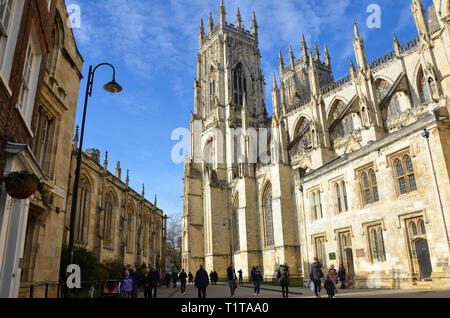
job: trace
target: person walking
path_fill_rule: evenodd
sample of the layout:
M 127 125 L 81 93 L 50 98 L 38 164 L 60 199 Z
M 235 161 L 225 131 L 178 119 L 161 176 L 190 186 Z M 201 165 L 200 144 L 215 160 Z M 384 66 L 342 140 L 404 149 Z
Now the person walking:
M 124 273 L 124 276 L 121 283 L 121 288 L 124 295 L 124 298 L 130 298 L 132 297 L 133 287 L 133 280 L 131 276 L 130 277 L 130 273 L 127 269 Z
M 261 283 L 263 280 L 262 274 L 259 266 L 258 266 L 253 273 L 252 282 L 253 280 L 254 286 L 254 295 L 258 297 L 260 296 L 260 287 Z
M 328 298 L 333 298 L 335 295 L 335 285 L 333 281 L 330 276 L 331 275 L 327 275 L 327 277 L 324 283 L 324 288 L 326 289 L 328 296 Z
M 172 277 L 170 273 L 168 271 L 165 276 L 165 281 L 167 288 L 170 288 L 170 284 Z
M 155 266 L 153 266 L 151 271 L 149 273 L 149 292 L 150 298 L 157 298 L 157 290 L 160 279 L 160 274 L 158 270 L 157 270 Z
M 182 270 L 178 277 L 181 285 L 181 294 L 184 295 L 186 294 L 186 287 L 187 275 L 184 270 L 183 268 Z
M 214 275 L 212 270 L 209 275 L 210 283 L 212 285 L 214 285 Z
M 321 284 L 321 280 L 324 276 L 323 272 L 322 271 L 322 264 L 319 262 L 318 257 L 314 257 L 314 261 L 311 265 L 311 267 L 310 278 L 314 285 L 314 292 L 317 298 L 320 298 Z
M 243 272 L 241 268 L 238 272 L 239 281 L 239 285 L 242 286 L 243 286 Z
M 145 298 L 150 298 L 149 295 L 149 280 L 150 276 L 149 275 L 150 269 L 148 266 L 145 271 L 145 273 L 143 279 L 144 299 Z
M 189 279 L 189 284 L 192 284 L 193 283 L 193 279 L 194 279 L 193 275 L 190 271 L 188 275 Z
M 219 279 L 218 274 L 215 270 L 213 273 L 213 277 L 214 285 L 217 285 L 218 279 Z
M 337 283 L 337 272 L 335 268 L 335 266 L 333 263 L 330 267 L 329 274 L 330 278 L 332 281 L 335 287 L 335 293 L 337 293 L 336 287 Z
M 287 262 L 285 262 L 282 266 L 281 264 L 278 270 L 277 276 L 279 280 L 280 284 L 282 288 L 282 292 L 283 298 L 288 298 L 289 277 L 289 268 Z
M 133 283 L 132 298 L 138 298 L 138 290 L 141 284 L 141 278 L 135 267 L 134 266 L 131 270 L 130 275 L 131 279 L 132 277 Z
M 344 267 L 343 264 L 340 264 L 339 267 L 338 275 L 341 285 L 341 289 L 345 289 L 346 272 Z
M 174 288 L 178 287 L 177 286 L 178 277 L 178 273 L 174 271 L 172 274 L 173 289 Z
M 237 287 L 237 281 L 236 283 L 237 278 L 236 273 L 234 268 L 234 264 L 231 263 L 229 267 L 227 269 L 227 275 L 229 283 L 230 292 L 231 294 L 231 298 L 234 298 L 235 290 Z
M 204 268 L 203 269 L 203 265 L 199 265 L 199 269 L 196 273 L 195 278 L 195 286 L 198 290 L 198 298 L 206 298 L 206 289 L 209 284 L 208 274 Z

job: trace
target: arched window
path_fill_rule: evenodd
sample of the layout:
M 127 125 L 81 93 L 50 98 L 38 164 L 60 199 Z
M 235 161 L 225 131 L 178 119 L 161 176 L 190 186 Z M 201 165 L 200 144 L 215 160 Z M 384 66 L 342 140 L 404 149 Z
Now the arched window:
M 310 148 L 312 144 L 312 135 L 310 125 L 311 127 L 310 122 L 307 118 L 303 117 L 299 120 L 299 121 L 296 128 L 294 132 L 294 138 L 301 136 L 298 143 L 297 148 L 297 153 L 300 155 L 304 154 L 305 150 Z
M 426 103 L 430 101 L 430 93 L 426 77 L 424 76 L 423 69 L 420 69 L 418 77 L 418 84 L 420 99 L 421 103 Z
M 424 235 L 426 234 L 425 224 L 423 220 L 421 218 L 419 221 L 419 226 L 421 230 L 421 234 Z
M 339 138 L 339 137 L 343 137 L 352 133 L 353 133 L 354 129 L 353 117 L 352 114 L 349 114 L 344 117 L 339 125 L 338 124 L 336 136 Z
M 233 239 L 234 251 L 236 252 L 240 250 L 240 246 L 239 229 L 239 215 L 238 211 L 239 207 L 239 196 L 237 195 L 234 201 L 233 206 L 233 216 L 232 220 L 233 224 Z
M 90 211 L 90 188 L 88 183 L 86 179 L 82 178 L 80 182 L 78 197 L 78 201 L 76 221 L 75 232 L 75 240 L 79 243 L 84 244 L 88 244 L 88 234 Z
M 338 213 L 342 213 L 342 205 L 341 196 L 341 192 L 340 188 L 339 183 L 336 183 L 335 186 L 337 200 L 338 208 Z
M 214 162 L 214 143 L 212 138 L 210 139 L 209 139 L 205 146 L 204 151 L 204 157 L 203 159 L 205 163 L 212 165 Z
M 372 261 L 378 261 L 380 262 L 385 261 L 385 251 L 384 244 L 383 231 L 381 225 L 378 225 L 368 228 L 369 237 L 369 241 Z
M 325 255 L 326 257 L 325 250 L 325 246 L 324 241 L 325 243 L 325 238 L 326 237 L 323 236 L 315 238 L 315 256 L 318 257 L 319 261 L 322 265 L 325 265 Z
M 52 31 L 52 35 L 50 38 L 50 51 L 47 60 L 47 67 L 50 77 L 54 77 L 58 60 L 60 53 L 61 48 L 64 43 L 64 30 L 62 21 L 59 12 L 56 12 Z
M 335 105 L 332 112 L 332 117 L 330 121 L 331 122 L 332 122 L 337 119 L 338 119 L 345 109 L 346 105 L 342 100 L 338 100 L 335 104 Z
M 342 181 L 341 185 L 342 185 L 343 194 L 344 200 L 344 205 L 345 211 L 348 211 L 348 203 L 346 187 L 345 181 Z
M 273 223 L 272 198 L 272 188 L 271 184 L 268 184 L 264 192 L 263 197 L 263 207 L 265 223 L 265 230 L 266 246 L 274 246 Z
M 378 100 L 378 101 L 382 101 L 383 98 L 388 94 L 392 87 L 392 85 L 388 82 L 387 81 L 382 79 L 378 79 L 376 82 L 375 87 L 376 85 L 376 92 Z
M 148 210 L 145 210 L 143 218 L 143 233 L 142 237 L 143 243 L 142 245 L 143 255 L 146 256 L 149 248 L 149 243 L 150 221 L 149 222 L 150 219 Z
M 318 201 L 317 196 L 315 192 L 312 193 L 313 201 L 313 206 L 314 204 L 313 208 L 314 218 L 316 221 L 318 218 Z
M 113 233 L 113 225 L 114 221 L 113 214 L 115 204 L 113 196 L 109 193 L 108 193 L 106 197 L 104 215 L 104 240 L 107 246 L 111 246 L 113 243 L 114 234 Z
M 132 252 L 133 248 L 134 228 L 134 210 L 132 205 L 128 203 L 127 210 L 127 227 L 126 240 L 127 250 L 128 252 Z
M 364 204 L 369 204 L 380 201 L 379 200 L 379 196 L 378 192 L 376 175 L 374 170 L 370 169 L 366 170 L 361 172 L 361 179 L 363 194 Z
M 244 69 L 242 65 L 238 64 L 235 69 L 233 75 L 233 90 L 234 102 L 235 106 L 240 107 L 244 106 L 243 105 L 243 95 L 247 93 L 246 77 Z
M 417 188 L 414 171 L 410 155 L 405 155 L 402 157 L 394 159 L 393 163 L 393 167 L 394 167 L 397 180 L 398 187 L 400 194 L 405 194 L 417 190 Z
M 209 106 L 207 110 L 207 116 L 209 115 L 212 109 L 214 109 L 215 97 L 215 82 L 214 80 L 210 80 L 209 87 Z
M 400 114 L 401 112 L 399 100 L 398 96 L 395 96 L 395 97 L 391 99 L 387 112 L 387 118 L 391 118 Z
M 412 223 L 411 221 L 411 225 L 412 233 L 415 237 L 416 236 L 418 235 L 418 231 L 416 223 L 413 221 Z

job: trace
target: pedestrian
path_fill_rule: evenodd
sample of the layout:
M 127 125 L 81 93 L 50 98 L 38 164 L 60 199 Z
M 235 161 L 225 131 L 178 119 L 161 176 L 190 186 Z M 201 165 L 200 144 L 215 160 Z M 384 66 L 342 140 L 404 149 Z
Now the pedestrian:
M 124 297 L 126 298 L 130 298 L 132 297 L 133 287 L 133 280 L 131 276 L 130 277 L 130 273 L 127 269 L 124 273 L 124 277 L 122 280 L 121 284 L 122 292 L 124 293 Z
M 138 298 L 138 290 L 140 286 L 141 282 L 141 280 L 140 276 L 135 267 L 132 267 L 130 273 L 130 277 L 132 278 L 133 282 L 132 298 Z
M 190 271 L 188 275 L 189 279 L 189 284 L 192 284 L 193 283 L 193 279 L 194 279 L 193 275 Z
M 253 275 L 252 280 L 254 284 L 254 295 L 258 297 L 260 296 L 260 287 L 261 283 L 263 280 L 262 274 L 259 266 L 258 265 L 253 273 Z
M 227 275 L 229 283 L 230 292 L 231 294 L 231 298 L 234 298 L 235 290 L 237 287 L 237 278 L 236 273 L 234 268 L 234 264 L 231 263 L 229 267 L 227 269 Z
M 127 270 L 130 274 L 131 266 L 132 265 L 128 264 L 122 268 L 122 278 L 123 278 L 125 277 L 125 273 Z
M 203 265 L 199 265 L 199 269 L 196 273 L 195 278 L 195 286 L 198 290 L 198 298 L 206 298 L 206 289 L 209 284 L 208 274 L 204 268 L 203 269 Z
M 329 272 L 330 279 L 331 279 L 335 287 L 336 290 L 337 280 L 337 272 L 335 268 L 335 266 L 333 263 L 330 267 Z M 337 293 L 337 290 L 334 291 Z
M 153 266 L 151 271 L 149 273 L 149 290 L 150 298 L 157 298 L 157 290 L 160 279 L 160 274 L 158 270 L 157 270 L 155 266 Z
M 210 280 L 210 284 L 213 285 L 214 285 L 214 275 L 212 270 L 209 275 Z
M 172 274 L 173 289 L 174 288 L 178 287 L 177 286 L 178 277 L 178 273 L 174 271 Z
M 311 265 L 311 267 L 310 278 L 314 285 L 314 291 L 317 298 L 320 298 L 321 284 L 321 280 L 323 279 L 324 275 L 322 271 L 322 264 L 319 262 L 318 257 L 314 257 L 314 261 Z
M 340 264 L 339 267 L 338 275 L 341 285 L 341 289 L 345 289 L 346 272 L 344 267 L 343 264 Z
M 170 284 L 172 277 L 170 273 L 168 271 L 165 276 L 165 281 L 167 288 L 170 288 Z
M 183 268 L 181 272 L 179 275 L 179 279 L 181 286 L 181 294 L 184 295 L 186 294 L 186 287 L 187 275 L 184 270 Z
M 327 275 L 327 277 L 324 283 L 324 288 L 326 289 L 328 296 L 328 298 L 333 298 L 335 294 L 335 285 L 330 276 L 331 275 Z
M 243 286 L 243 272 L 241 268 L 238 272 L 239 281 L 239 285 L 242 286 Z
M 282 266 L 281 264 L 278 270 L 277 277 L 279 280 L 280 284 L 282 288 L 282 292 L 283 298 L 288 298 L 289 277 L 289 268 L 287 262 L 285 262 Z M 256 267 L 255 270 L 256 272 Z
M 254 271 L 256 270 L 256 268 L 254 265 L 251 270 L 250 278 L 252 279 Z
M 149 282 L 150 274 L 149 276 L 150 270 L 150 269 L 148 266 L 145 271 L 145 273 L 143 279 L 144 299 L 145 298 L 150 298 L 149 291 L 150 290 L 149 286 Z
M 214 271 L 213 274 L 214 285 L 218 285 L 217 284 L 219 278 L 218 275 L 216 271 Z

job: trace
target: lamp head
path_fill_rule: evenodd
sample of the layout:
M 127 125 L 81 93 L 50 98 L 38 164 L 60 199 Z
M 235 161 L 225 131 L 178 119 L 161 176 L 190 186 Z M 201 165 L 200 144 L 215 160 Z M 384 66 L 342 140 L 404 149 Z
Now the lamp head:
M 113 94 L 118 93 L 122 91 L 122 87 L 115 81 L 115 78 L 112 78 L 114 79 L 110 82 L 104 85 L 104 89 L 108 92 L 112 93 Z

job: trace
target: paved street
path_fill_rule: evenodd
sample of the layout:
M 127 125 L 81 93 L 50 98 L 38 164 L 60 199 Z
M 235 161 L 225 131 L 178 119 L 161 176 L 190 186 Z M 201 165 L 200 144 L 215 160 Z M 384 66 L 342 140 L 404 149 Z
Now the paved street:
M 409 290 L 371 289 L 353 289 L 341 290 L 339 289 L 336 298 L 450 298 L 450 290 L 441 291 L 439 290 L 423 290 L 419 289 Z M 176 289 L 172 287 L 171 288 L 161 287 L 158 290 L 158 298 L 197 298 L 197 289 L 192 285 L 188 285 L 185 297 L 181 295 L 179 285 Z M 223 284 L 207 287 L 207 298 L 230 298 L 230 292 L 228 286 Z M 262 288 L 260 298 L 282 298 L 281 289 L 276 286 L 267 286 Z M 315 298 L 312 292 L 306 288 L 294 287 L 290 289 L 290 298 Z M 235 295 L 236 298 L 256 298 L 253 293 L 253 288 L 247 287 L 241 287 L 236 290 Z M 321 296 L 326 299 L 327 295 L 322 288 Z M 139 297 L 143 297 L 142 293 Z

